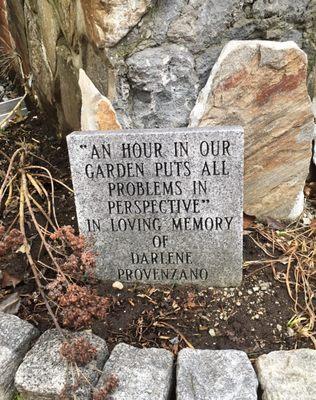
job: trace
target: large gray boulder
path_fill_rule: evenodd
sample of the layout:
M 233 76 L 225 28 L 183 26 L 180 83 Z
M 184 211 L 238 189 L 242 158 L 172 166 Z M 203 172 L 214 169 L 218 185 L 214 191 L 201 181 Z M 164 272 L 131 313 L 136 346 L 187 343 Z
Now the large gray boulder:
M 93 386 L 97 382 L 99 375 L 98 371 L 102 369 L 105 361 L 108 356 L 108 350 L 105 341 L 99 337 L 88 332 L 76 333 L 72 334 L 65 332 L 68 339 L 73 339 L 84 337 L 97 351 L 97 357 L 85 366 L 75 366 L 68 362 L 60 353 L 60 349 L 64 339 L 63 339 L 56 329 L 45 332 L 38 340 L 34 346 L 27 354 L 16 374 L 15 380 L 16 388 L 22 396 L 24 400 L 57 400 L 64 396 L 71 398 L 73 392 L 78 400 L 87 400 L 91 398 L 91 387 L 88 382 Z
M 128 70 L 127 74 L 130 85 L 133 89 L 130 93 L 130 101 L 132 105 L 130 112 L 130 116 L 133 122 L 133 126 L 140 128 L 144 127 L 149 128 L 175 127 L 186 126 L 188 118 L 196 99 L 198 92 L 198 80 L 195 68 L 195 62 L 191 53 L 183 46 L 173 44 L 171 45 L 165 45 L 158 48 L 149 48 L 136 53 L 127 59 Z
M 299 350 L 281 351 L 275 351 L 259 357 L 256 362 L 257 371 L 260 384 L 263 391 L 263 400 L 316 400 L 316 350 L 310 349 L 297 349 Z
M 29 323 L 13 315 L 7 314 L 0 312 L 0 372 L 1 370 L 0 379 L 0 400 L 11 400 L 13 397 L 15 392 L 14 379 L 15 374 L 25 354 L 29 348 L 31 343 L 39 334 L 38 330 Z
M 179 352 L 177 364 L 177 385 L 176 389 L 177 395 L 177 400 L 257 400 L 257 388 L 258 384 L 256 375 L 245 352 L 234 350 L 202 350 L 184 349 Z
M 121 343 L 114 348 L 109 359 L 106 363 L 97 387 L 100 389 L 106 383 L 108 378 L 112 375 L 118 377 L 118 386 L 111 396 L 112 400 L 168 400 L 172 387 L 173 357 L 172 353 L 166 350 L 153 348 L 147 349 L 140 349 Z

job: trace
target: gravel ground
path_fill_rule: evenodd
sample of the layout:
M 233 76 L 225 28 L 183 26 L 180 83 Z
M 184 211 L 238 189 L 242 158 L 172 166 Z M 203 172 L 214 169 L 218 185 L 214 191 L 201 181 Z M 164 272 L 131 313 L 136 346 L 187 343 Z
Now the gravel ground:
M 15 88 L 13 83 L 7 79 L 1 78 L 0 79 L 0 103 L 7 101 L 14 98 L 18 97 L 18 94 Z

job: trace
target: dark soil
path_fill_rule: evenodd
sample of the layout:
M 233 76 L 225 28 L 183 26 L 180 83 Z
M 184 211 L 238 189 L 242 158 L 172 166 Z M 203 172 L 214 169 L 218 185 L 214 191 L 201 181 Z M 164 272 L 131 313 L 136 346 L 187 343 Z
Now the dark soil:
M 181 347 L 193 346 L 197 348 L 222 349 L 240 349 L 246 351 L 252 359 L 260 354 L 279 349 L 290 349 L 298 347 L 313 347 L 310 339 L 296 336 L 287 326 L 288 322 L 293 315 L 293 301 L 289 298 L 285 285 L 275 280 L 270 266 L 258 262 L 253 266 L 245 268 L 242 286 L 235 288 L 199 288 L 195 286 L 126 286 L 121 290 L 114 289 L 111 283 L 96 285 L 98 293 L 111 298 L 110 310 L 106 321 L 96 321 L 91 329 L 106 340 L 110 348 L 122 341 L 138 346 L 167 348 L 177 352 Z M 65 140 L 56 138 L 54 129 L 47 126 L 44 116 L 31 115 L 28 119 L 9 127 L 4 134 L 0 134 L 0 149 L 10 157 L 21 141 L 34 144 L 34 151 L 50 164 L 49 168 L 53 176 L 71 186 L 71 181 Z M 18 315 L 32 322 L 43 331 L 52 325 L 42 301 L 37 291 L 23 255 L 18 254 L 0 265 L 0 270 L 5 271 L 21 280 L 15 288 L 7 287 L 0 289 L 0 299 L 15 290 L 21 294 L 22 303 Z M 55 202 L 59 224 L 75 226 L 76 222 L 73 196 L 64 187 L 56 186 Z M 253 242 L 252 238 L 258 239 L 255 231 L 250 229 L 244 237 L 244 260 L 267 260 L 267 255 Z M 0 210 L 0 219 L 7 227 L 13 220 L 16 212 L 13 206 L 9 211 Z M 34 235 L 31 250 L 36 253 L 40 245 L 38 237 Z M 0 152 L 0 171 L 3 175 L 7 161 Z M 41 160 L 36 160 L 36 164 L 46 164 Z M 284 265 L 275 267 L 284 270 Z
M 297 347 L 313 347 L 309 340 L 296 338 L 287 327 L 287 323 L 293 315 L 293 305 L 287 293 L 286 287 L 274 279 L 270 267 L 264 268 L 261 264 L 255 267 L 244 270 L 244 277 L 242 285 L 237 288 L 198 288 L 193 286 L 157 287 L 137 286 L 120 291 L 113 289 L 110 284 L 102 286 L 100 290 L 105 294 L 111 294 L 113 304 L 106 324 L 98 322 L 92 327 L 95 332 L 106 339 L 111 348 L 120 340 L 135 345 L 164 347 L 176 351 L 180 348 L 191 345 L 197 348 L 206 349 L 238 349 L 246 351 L 251 358 L 272 350 L 285 349 L 291 349 Z M 249 236 L 245 236 L 244 245 L 245 260 L 255 260 L 266 259 L 265 254 L 256 247 Z

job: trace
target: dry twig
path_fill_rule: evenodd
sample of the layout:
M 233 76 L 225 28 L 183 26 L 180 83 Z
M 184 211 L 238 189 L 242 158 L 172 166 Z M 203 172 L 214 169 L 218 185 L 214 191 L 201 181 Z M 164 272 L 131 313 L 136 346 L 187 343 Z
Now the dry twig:
M 274 275 L 275 279 L 285 284 L 289 295 L 294 304 L 295 314 L 289 322 L 289 326 L 301 335 L 310 338 L 316 349 L 315 310 L 316 276 L 316 232 L 315 228 L 297 225 L 293 227 L 289 227 L 282 231 L 268 229 L 263 226 L 258 224 L 255 228 L 261 238 L 272 245 L 273 253 L 267 250 L 264 242 L 259 243 L 259 241 L 252 238 L 267 255 L 271 255 L 273 258 L 270 262 Z M 276 271 L 275 264 L 282 259 L 285 271 L 280 273 Z M 275 250 L 282 253 L 282 258 L 275 259 L 274 254 Z M 284 260 L 288 260 L 285 265 Z

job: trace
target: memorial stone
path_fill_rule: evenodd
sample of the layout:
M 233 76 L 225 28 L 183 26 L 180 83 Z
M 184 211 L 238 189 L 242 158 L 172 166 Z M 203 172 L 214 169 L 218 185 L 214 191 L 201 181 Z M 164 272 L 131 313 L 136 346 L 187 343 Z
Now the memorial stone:
M 192 283 L 207 286 L 236 286 L 242 281 L 242 223 L 243 171 L 243 130 L 238 127 L 217 127 L 213 128 L 184 128 L 176 129 L 74 132 L 67 137 L 77 214 L 80 231 L 92 241 L 97 255 L 97 275 L 100 279 L 127 282 L 158 283 Z

